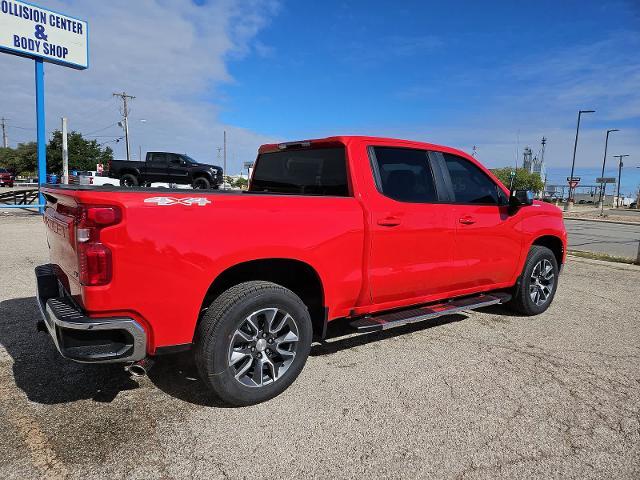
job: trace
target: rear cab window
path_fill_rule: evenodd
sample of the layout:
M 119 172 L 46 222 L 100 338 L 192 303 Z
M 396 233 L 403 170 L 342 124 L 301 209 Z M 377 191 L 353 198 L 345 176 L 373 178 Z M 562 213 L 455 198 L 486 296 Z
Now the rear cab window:
M 260 153 L 257 159 L 251 180 L 250 192 L 265 192 L 304 195 L 350 196 L 346 162 L 346 151 L 344 146 L 323 148 L 296 148 L 273 152 Z

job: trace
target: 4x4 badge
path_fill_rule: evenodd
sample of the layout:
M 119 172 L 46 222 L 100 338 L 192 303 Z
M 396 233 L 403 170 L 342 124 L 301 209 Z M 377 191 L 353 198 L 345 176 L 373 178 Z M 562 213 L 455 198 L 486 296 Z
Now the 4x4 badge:
M 164 197 L 152 197 L 144 199 L 144 203 L 154 203 L 160 206 L 180 205 L 191 206 L 193 205 L 204 206 L 212 202 L 203 197 L 190 197 L 186 198 Z

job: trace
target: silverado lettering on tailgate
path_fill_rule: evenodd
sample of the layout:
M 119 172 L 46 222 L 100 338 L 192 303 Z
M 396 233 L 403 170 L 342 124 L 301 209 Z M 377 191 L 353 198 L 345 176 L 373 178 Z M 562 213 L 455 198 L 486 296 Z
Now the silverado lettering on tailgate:
M 55 219 L 45 214 L 44 218 L 44 222 L 50 231 L 65 238 L 67 237 L 67 226 L 66 224 Z

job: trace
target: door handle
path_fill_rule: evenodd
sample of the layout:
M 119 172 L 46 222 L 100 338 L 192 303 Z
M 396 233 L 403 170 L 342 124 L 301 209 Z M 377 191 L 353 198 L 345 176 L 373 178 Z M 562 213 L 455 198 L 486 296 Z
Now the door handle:
M 474 224 L 476 221 L 473 217 L 469 216 L 464 216 L 459 219 L 459 223 L 463 224 L 468 225 Z
M 389 216 L 379 219 L 378 218 L 377 224 L 381 226 L 396 226 L 400 225 L 401 221 L 399 217 L 393 216 Z

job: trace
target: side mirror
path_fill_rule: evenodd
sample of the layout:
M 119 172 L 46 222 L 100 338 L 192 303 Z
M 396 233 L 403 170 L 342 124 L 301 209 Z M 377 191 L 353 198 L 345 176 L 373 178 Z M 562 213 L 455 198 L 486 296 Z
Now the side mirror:
M 509 200 L 509 205 L 512 207 L 516 207 L 529 206 L 533 204 L 533 200 L 534 196 L 532 191 L 526 190 L 514 190 Z

